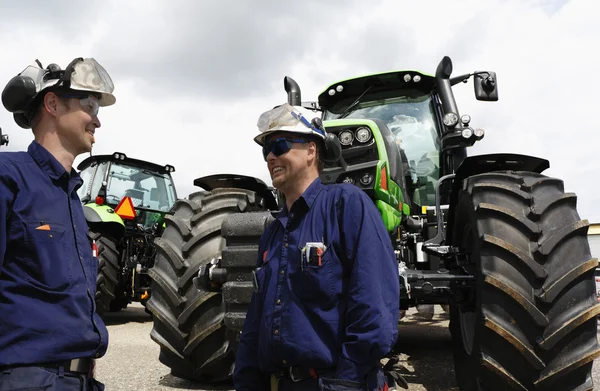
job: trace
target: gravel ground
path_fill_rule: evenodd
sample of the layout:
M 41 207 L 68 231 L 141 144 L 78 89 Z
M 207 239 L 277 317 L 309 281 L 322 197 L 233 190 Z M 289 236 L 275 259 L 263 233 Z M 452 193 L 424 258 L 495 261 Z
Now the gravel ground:
M 179 390 L 232 390 L 231 385 L 226 384 L 219 387 L 204 385 L 190 382 L 171 376 L 169 368 L 158 362 L 159 346 L 149 338 L 152 325 L 150 317 L 139 304 L 133 304 L 125 310 L 104 316 L 110 335 L 109 349 L 104 357 L 97 361 L 96 377 L 106 385 L 106 390 L 132 391 Z M 399 335 L 402 351 L 400 361 L 403 367 L 402 373 L 409 383 L 409 391 L 458 391 L 455 382 L 447 317 L 440 307 L 436 307 L 436 314 L 432 320 L 426 321 L 419 319 L 414 310 L 409 311 L 406 317 L 402 320 Z M 600 388 L 600 360 L 596 360 L 593 373 L 595 388 Z

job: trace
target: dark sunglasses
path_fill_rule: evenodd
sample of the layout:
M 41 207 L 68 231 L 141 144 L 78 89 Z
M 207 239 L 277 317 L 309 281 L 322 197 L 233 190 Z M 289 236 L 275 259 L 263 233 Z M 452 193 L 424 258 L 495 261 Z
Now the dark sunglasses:
M 307 141 L 302 139 L 288 138 L 283 137 L 272 140 L 270 140 L 264 144 L 262 149 L 263 153 L 264 160 L 267 161 L 267 157 L 271 152 L 278 157 L 286 153 L 291 149 L 292 149 L 293 143 L 307 143 Z

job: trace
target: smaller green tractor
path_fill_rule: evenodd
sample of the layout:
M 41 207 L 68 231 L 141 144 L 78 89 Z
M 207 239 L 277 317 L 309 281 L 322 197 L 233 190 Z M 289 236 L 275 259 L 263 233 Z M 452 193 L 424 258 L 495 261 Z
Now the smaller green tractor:
M 169 212 L 177 199 L 176 191 L 171 174 L 175 169 L 170 165 L 163 166 L 145 161 L 129 158 L 124 153 L 116 152 L 111 155 L 90 156 L 77 166 L 84 183 L 77 192 L 82 202 L 91 237 L 95 242 L 95 250 L 98 261 L 97 289 L 95 296 L 98 313 L 115 312 L 127 307 L 130 302 L 141 302 L 144 306 L 150 296 L 150 280 L 146 271 L 153 266 L 156 252 L 153 239 L 161 234 L 164 224 L 164 215 Z

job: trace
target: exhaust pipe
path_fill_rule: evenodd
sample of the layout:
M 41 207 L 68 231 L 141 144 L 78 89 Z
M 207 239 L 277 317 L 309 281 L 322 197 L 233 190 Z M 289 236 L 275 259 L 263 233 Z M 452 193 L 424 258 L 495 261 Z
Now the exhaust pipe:
M 284 79 L 284 87 L 287 93 L 288 97 L 288 103 L 293 106 L 301 106 L 301 95 L 300 88 L 296 81 L 289 77 L 287 75 Z

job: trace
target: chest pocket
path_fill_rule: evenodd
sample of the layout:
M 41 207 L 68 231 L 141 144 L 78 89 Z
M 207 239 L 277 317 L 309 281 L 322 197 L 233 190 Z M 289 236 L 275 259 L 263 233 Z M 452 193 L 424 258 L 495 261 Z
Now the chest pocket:
M 68 287 L 73 282 L 72 273 L 72 261 L 67 254 L 65 240 L 65 227 L 56 223 L 48 222 L 44 225 L 40 226 L 38 222 L 27 222 L 25 225 L 25 231 L 24 244 L 26 248 L 27 255 L 23 257 L 24 265 L 26 269 L 26 278 L 36 285 L 42 286 L 51 290 L 62 290 Z
M 293 290 L 301 300 L 309 302 L 320 302 L 319 308 L 330 309 L 335 305 L 337 289 L 336 280 L 340 277 L 341 269 L 334 250 L 332 246 L 327 246 L 322 255 L 320 265 L 301 262 L 301 267 L 289 275 Z

